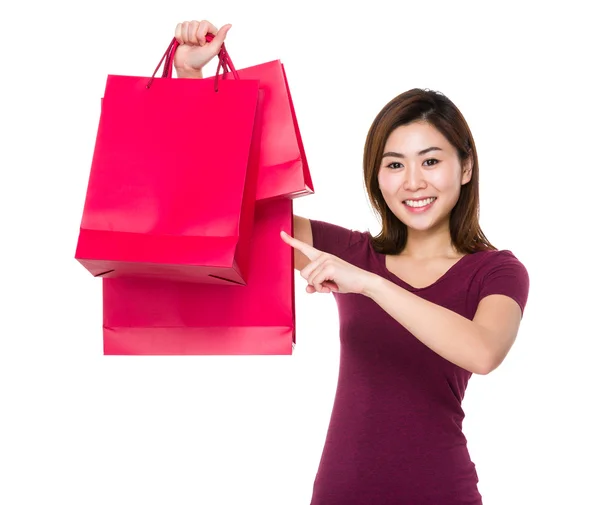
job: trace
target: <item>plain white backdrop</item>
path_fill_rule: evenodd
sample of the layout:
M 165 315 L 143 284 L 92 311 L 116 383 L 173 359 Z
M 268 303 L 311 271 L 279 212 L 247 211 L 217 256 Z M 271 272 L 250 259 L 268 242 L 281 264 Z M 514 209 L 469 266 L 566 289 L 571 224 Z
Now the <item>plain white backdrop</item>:
M 512 250 L 528 269 L 532 287 L 517 343 L 501 367 L 489 375 L 472 377 L 465 400 L 465 431 L 486 505 L 600 504 L 599 474 L 598 359 L 600 333 L 598 319 L 598 192 L 600 186 L 598 152 L 598 34 L 591 2 L 393 2 L 273 1 L 155 2 L 105 0 L 101 2 L 13 2 L 0 8 L 1 77 L 0 108 L 1 301 L 0 352 L 0 504 L 33 504 L 308 505 L 325 436 L 337 381 L 339 346 L 336 305 L 331 295 L 306 295 L 302 279 L 296 275 L 297 347 L 293 357 L 108 357 L 102 356 L 101 284 L 73 259 L 106 74 L 150 75 L 168 44 L 178 21 L 207 18 L 217 25 L 233 24 L 226 43 L 237 68 L 277 59 L 284 61 L 317 193 L 296 201 L 295 213 L 361 230 L 379 230 L 362 186 L 363 141 L 374 116 L 392 97 L 415 86 L 443 91 L 462 110 L 473 132 L 480 158 L 482 228 L 496 247 Z

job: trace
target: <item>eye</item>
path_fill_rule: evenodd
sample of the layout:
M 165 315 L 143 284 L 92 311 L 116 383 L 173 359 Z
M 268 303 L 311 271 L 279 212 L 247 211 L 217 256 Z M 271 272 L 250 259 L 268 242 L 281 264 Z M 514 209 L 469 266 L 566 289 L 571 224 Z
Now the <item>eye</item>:
M 433 166 L 440 162 L 439 161 L 439 160 L 433 158 L 425 160 L 426 166 Z M 431 164 L 430 164 L 427 162 L 435 162 Z
M 389 164 L 388 163 L 387 167 L 393 169 L 398 169 L 402 167 L 402 164 L 398 162 L 393 162 Z

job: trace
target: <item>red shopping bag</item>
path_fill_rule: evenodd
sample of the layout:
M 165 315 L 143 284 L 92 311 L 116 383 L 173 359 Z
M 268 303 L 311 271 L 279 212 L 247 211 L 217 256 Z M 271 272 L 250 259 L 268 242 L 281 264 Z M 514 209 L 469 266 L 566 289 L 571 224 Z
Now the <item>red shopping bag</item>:
M 108 75 L 75 257 L 94 275 L 106 277 L 137 276 L 189 280 L 211 283 L 245 284 L 253 219 L 259 151 L 260 125 L 259 89 L 257 80 L 239 78 L 215 81 Z M 174 48 L 172 43 L 154 73 Z
M 131 278 L 103 279 L 103 321 L 104 355 L 283 355 L 292 353 L 295 339 L 293 250 L 280 239 L 280 230 L 292 233 L 292 202 L 288 198 L 257 203 L 247 286 L 213 286 L 205 284 L 151 279 L 135 279 Z
M 264 99 L 262 106 L 259 173 L 256 200 L 262 200 L 277 197 L 288 197 L 293 198 L 314 193 L 314 189 L 292 100 L 283 63 L 278 60 L 242 69 L 236 70 L 227 51 L 220 53 L 220 62 L 228 71 L 221 76 L 227 80 L 233 79 L 236 72 L 241 79 L 260 80 L 260 89 L 264 90 Z M 163 71 L 163 76 L 172 76 L 172 63 L 177 45 L 175 40 L 175 48 L 170 54 Z M 207 34 L 207 41 L 212 40 L 213 35 Z

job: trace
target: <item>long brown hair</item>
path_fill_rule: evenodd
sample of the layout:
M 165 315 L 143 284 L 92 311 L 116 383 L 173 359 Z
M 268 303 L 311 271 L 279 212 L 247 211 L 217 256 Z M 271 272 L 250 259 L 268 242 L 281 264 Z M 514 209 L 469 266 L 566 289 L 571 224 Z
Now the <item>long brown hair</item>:
M 400 126 L 419 121 L 426 122 L 437 128 L 455 148 L 463 165 L 472 159 L 472 176 L 469 182 L 461 186 L 460 196 L 450 215 L 450 232 L 453 245 L 460 253 L 471 253 L 486 249 L 497 250 L 485 236 L 479 225 L 479 170 L 477 153 L 473 137 L 467 122 L 457 107 L 442 93 L 426 89 L 415 88 L 405 92 L 394 98 L 380 111 L 370 128 L 366 139 L 363 159 L 364 181 L 369 198 L 382 223 L 382 231 L 372 239 L 373 246 L 378 252 L 386 254 L 399 254 L 406 245 L 408 233 L 407 226 L 398 219 L 386 204 L 378 184 L 378 174 L 386 141 L 393 130 Z

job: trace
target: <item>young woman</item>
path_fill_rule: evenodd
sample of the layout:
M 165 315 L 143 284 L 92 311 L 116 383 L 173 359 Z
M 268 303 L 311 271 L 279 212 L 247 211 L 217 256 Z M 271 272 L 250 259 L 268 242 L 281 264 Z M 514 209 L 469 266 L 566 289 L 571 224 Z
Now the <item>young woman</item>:
M 479 226 L 478 158 L 472 134 L 459 109 L 441 93 L 413 88 L 390 101 L 376 117 L 367 136 L 364 152 L 364 179 L 371 203 L 382 219 L 382 231 L 376 236 L 294 216 L 294 238 L 282 233 L 282 239 L 295 249 L 295 267 L 307 281 L 308 293 L 333 293 L 339 308 L 341 351 L 338 385 L 326 441 L 315 482 L 311 505 L 481 505 L 477 474 L 461 428 L 464 416 L 461 404 L 471 374 L 487 374 L 499 366 L 514 343 L 528 296 L 529 281 L 526 269 L 510 251 L 492 247 Z M 218 29 L 204 21 L 180 23 L 175 30 L 179 44 L 174 64 L 180 77 L 201 77 L 201 67 L 217 54 L 230 25 Z M 208 45 L 204 36 L 209 32 L 216 36 Z

